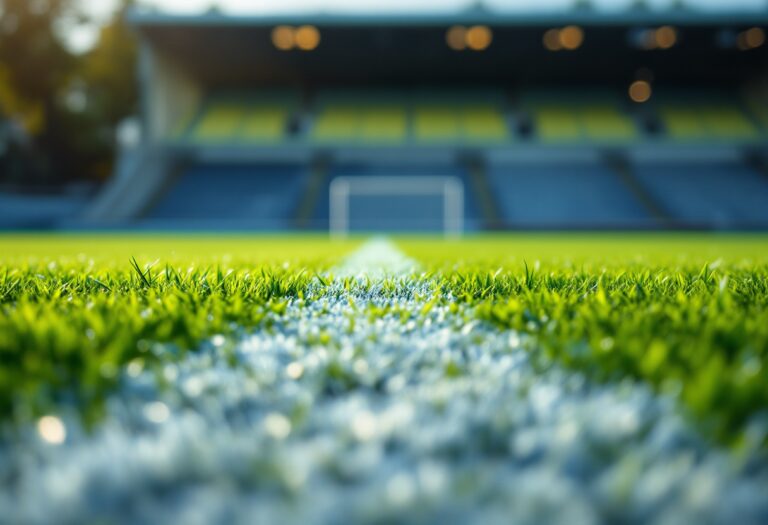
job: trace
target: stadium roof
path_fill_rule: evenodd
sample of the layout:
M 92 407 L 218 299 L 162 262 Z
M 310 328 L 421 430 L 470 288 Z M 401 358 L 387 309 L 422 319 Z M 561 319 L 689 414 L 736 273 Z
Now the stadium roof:
M 270 26 L 280 24 L 301 24 L 310 23 L 322 26 L 442 26 L 469 22 L 500 26 L 548 25 L 569 24 L 630 26 L 647 24 L 712 25 L 721 26 L 746 24 L 755 25 L 768 24 L 768 9 L 738 9 L 730 11 L 698 10 L 686 8 L 655 10 L 637 8 L 617 11 L 607 11 L 584 8 L 579 9 L 508 12 L 495 11 L 483 7 L 453 12 L 397 12 L 363 13 L 342 12 L 233 15 L 215 10 L 196 15 L 164 13 L 152 10 L 134 10 L 129 17 L 130 22 L 137 26 Z
M 368 14 L 347 12 L 268 14 L 236 16 L 212 10 L 202 15 L 178 15 L 145 10 L 132 11 L 129 19 L 150 49 L 174 61 L 197 80 L 214 89 L 255 85 L 351 83 L 355 84 L 456 81 L 460 83 L 531 82 L 624 82 L 640 67 L 649 67 L 664 79 L 736 82 L 743 72 L 764 61 L 766 47 L 747 54 L 735 51 L 736 32 L 755 25 L 768 25 L 768 10 L 736 10 L 729 12 L 677 8 L 665 10 L 633 9 L 608 11 L 583 8 L 561 11 L 497 12 L 481 7 L 453 12 L 399 12 Z M 316 26 L 322 35 L 322 44 L 310 53 L 279 51 L 270 36 L 276 25 L 298 26 L 307 24 Z M 493 44 L 481 53 L 457 53 L 446 45 L 446 28 L 455 25 L 487 25 L 493 29 Z M 661 24 L 685 28 L 675 48 L 659 54 L 638 49 L 633 32 Z M 577 53 L 551 53 L 542 46 L 542 34 L 552 27 L 581 25 L 588 36 Z

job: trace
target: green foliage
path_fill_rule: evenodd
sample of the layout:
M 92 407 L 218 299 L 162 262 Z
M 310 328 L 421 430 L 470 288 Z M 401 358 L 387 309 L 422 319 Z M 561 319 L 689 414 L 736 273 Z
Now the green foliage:
M 21 184 L 62 182 L 74 178 L 104 178 L 109 175 L 115 140 L 115 128 L 122 119 L 135 114 L 138 94 L 135 78 L 137 54 L 135 38 L 124 22 L 126 11 L 134 4 L 134 0 L 120 0 L 114 15 L 100 30 L 95 47 L 86 53 L 78 54 L 69 49 L 67 38 L 83 24 L 92 24 L 82 2 L 74 0 L 0 0 L 0 115 L 18 121 L 32 137 L 37 148 L 33 164 L 37 169 L 31 173 L 31 166 L 13 183 Z M 67 102 L 81 97 L 85 101 L 84 108 Z

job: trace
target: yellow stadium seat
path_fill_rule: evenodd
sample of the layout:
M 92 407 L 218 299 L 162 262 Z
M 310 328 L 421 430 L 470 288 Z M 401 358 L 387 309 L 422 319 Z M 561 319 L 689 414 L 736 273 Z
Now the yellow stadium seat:
M 706 136 L 706 132 L 704 124 L 697 110 L 691 108 L 671 107 L 661 109 L 660 114 L 665 125 L 668 133 L 672 138 L 685 140 L 700 139 Z
M 381 108 L 371 108 L 361 111 L 360 140 L 364 142 L 401 142 L 406 138 L 407 130 L 407 116 L 404 109 L 395 107 L 383 107 Z
M 664 108 L 661 113 L 667 127 L 669 135 L 674 138 L 688 140 L 725 139 L 747 139 L 756 137 L 760 134 L 757 128 L 740 109 L 734 106 L 715 106 L 676 106 Z
M 748 119 L 744 113 L 735 107 L 703 108 L 700 113 L 702 119 L 705 127 L 710 134 L 718 138 L 746 139 L 755 137 L 759 134 L 757 128 Z
M 415 110 L 414 115 L 414 135 L 417 140 L 428 141 L 444 141 L 459 140 L 461 131 L 461 124 L 458 112 L 454 108 L 446 107 L 420 107 Z
M 359 110 L 349 107 L 330 107 L 326 108 L 319 114 L 315 122 L 312 132 L 312 137 L 317 140 L 324 141 L 347 140 L 353 140 L 358 136 L 360 129 L 361 122 Z
M 765 133 L 768 129 L 768 96 L 762 93 L 756 93 L 750 92 L 746 94 L 744 101 L 750 114 L 756 119 L 760 127 L 760 132 Z
M 193 138 L 205 141 L 211 141 L 230 140 L 236 137 L 241 126 L 246 109 L 243 104 L 218 104 L 209 106 L 196 125 L 192 133 Z
M 569 141 L 581 139 L 582 131 L 579 121 L 575 112 L 569 108 L 549 106 L 551 107 L 541 107 L 535 112 L 535 116 L 539 137 L 545 141 Z
M 588 138 L 605 141 L 620 141 L 631 140 L 637 136 L 637 130 L 634 124 L 630 118 L 622 113 L 617 108 L 607 105 L 591 106 L 582 108 L 580 112 L 580 116 L 585 133 Z
M 501 112 L 492 107 L 470 107 L 463 109 L 461 114 L 462 122 L 461 120 L 463 135 L 470 140 L 497 141 L 507 140 L 509 137 L 509 132 Z
M 283 138 L 286 130 L 288 118 L 288 111 L 284 108 L 267 106 L 251 108 L 245 115 L 240 136 L 241 140 L 247 142 L 274 142 Z

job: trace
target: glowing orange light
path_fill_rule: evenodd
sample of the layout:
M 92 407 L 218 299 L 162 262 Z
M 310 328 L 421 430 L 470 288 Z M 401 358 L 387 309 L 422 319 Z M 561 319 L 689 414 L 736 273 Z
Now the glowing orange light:
M 582 45 L 584 38 L 583 30 L 577 26 L 568 26 L 559 31 L 559 40 L 562 47 L 567 50 L 576 50 Z
M 550 51 L 558 51 L 562 49 L 560 41 L 560 31 L 557 29 L 550 29 L 544 33 L 543 40 L 543 44 L 546 49 Z
M 752 49 L 760 47 L 765 43 L 765 32 L 761 28 L 755 27 L 744 32 L 744 40 L 748 47 Z
M 648 101 L 651 97 L 652 93 L 652 89 L 650 83 L 644 80 L 637 80 L 630 85 L 629 90 L 629 95 L 631 100 L 637 103 L 643 103 Z
M 655 43 L 658 48 L 664 49 L 668 49 L 672 47 L 676 44 L 677 40 L 677 32 L 674 27 L 668 26 L 662 26 L 655 31 Z
M 321 39 L 319 30 L 315 27 L 310 25 L 306 25 L 298 28 L 295 34 L 296 45 L 302 50 L 309 51 L 316 49 L 319 44 Z
M 295 38 L 294 31 L 291 27 L 285 26 L 278 26 L 273 29 L 271 36 L 273 45 L 280 50 L 286 51 L 292 49 L 295 44 Z
M 446 32 L 446 43 L 452 50 L 459 51 L 466 49 L 467 33 L 466 27 L 460 26 L 453 26 Z
M 492 32 L 487 26 L 473 26 L 466 32 L 466 43 L 469 48 L 476 51 L 481 51 L 486 49 L 490 46 L 493 37 Z

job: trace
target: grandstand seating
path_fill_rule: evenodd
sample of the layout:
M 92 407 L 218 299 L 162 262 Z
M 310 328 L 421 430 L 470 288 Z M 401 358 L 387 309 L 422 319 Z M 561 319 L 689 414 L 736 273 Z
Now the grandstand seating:
M 621 106 L 621 99 L 613 92 L 603 92 L 599 90 L 581 91 L 570 93 L 545 91 L 521 94 L 521 109 L 532 116 L 537 138 L 544 143 L 559 143 L 593 141 L 598 142 L 626 142 L 638 138 L 639 131 L 631 116 Z
M 263 228 L 288 228 L 295 220 L 304 226 L 324 229 L 329 225 L 328 194 L 330 181 L 337 176 L 456 176 L 465 183 L 465 217 L 468 230 L 490 225 L 517 228 L 591 228 L 614 227 L 655 228 L 661 219 L 682 227 L 767 227 L 768 182 L 739 162 L 720 164 L 641 163 L 634 168 L 635 178 L 621 178 L 598 160 L 561 161 L 541 157 L 536 161 L 493 161 L 481 185 L 460 166 L 447 162 L 427 166 L 406 160 L 389 166 L 366 162 L 333 166 L 323 179 L 310 178 L 309 168 L 261 167 L 253 172 L 245 167 L 200 165 L 187 171 L 148 215 L 148 222 L 199 219 L 207 224 L 235 224 Z M 532 118 L 533 140 L 543 145 L 630 145 L 653 139 L 675 144 L 752 141 L 765 137 L 759 118 L 743 109 L 738 99 L 717 93 L 663 93 L 643 107 L 644 115 L 655 115 L 661 123 L 661 136 L 645 136 L 630 106 L 616 93 L 598 91 L 507 93 L 492 90 L 333 90 L 313 92 L 303 107 L 293 95 L 261 93 L 250 96 L 211 96 L 183 136 L 193 144 L 260 146 L 276 144 L 330 145 L 342 147 L 500 145 L 518 143 L 507 124 L 518 115 Z M 351 205 L 354 228 L 422 229 L 435 230 L 442 228 L 440 197 L 358 197 Z M 288 137 L 291 119 L 301 116 L 307 124 L 296 136 Z M 211 180 L 217 184 L 216 199 L 209 198 Z M 479 196 L 488 194 L 480 209 Z
M 581 138 L 582 132 L 581 127 L 576 114 L 568 108 L 561 106 L 548 105 L 537 108 L 533 111 L 534 115 L 537 133 L 538 137 L 543 141 L 551 142 L 566 141 L 574 141 Z
M 77 216 L 78 211 L 82 209 L 88 200 L 88 194 L 58 195 L 19 194 L 0 190 L 0 230 L 33 229 L 44 229 L 53 227 L 63 221 Z
M 582 123 L 586 137 L 589 139 L 601 141 L 629 141 L 637 138 L 638 132 L 636 125 L 628 115 L 620 111 L 615 105 L 607 104 L 592 104 L 579 108 L 579 117 Z
M 398 93 L 377 91 L 330 90 L 317 93 L 314 102 L 314 123 L 309 133 L 309 137 L 313 142 L 354 145 L 396 144 L 407 140 L 408 124 L 406 111 L 401 102 L 401 98 Z
M 356 144 L 399 143 L 405 141 L 407 134 L 407 122 L 405 110 L 400 107 L 372 103 L 368 105 L 330 105 L 325 107 L 318 113 L 312 133 L 312 139 L 321 142 L 341 142 L 347 144 Z
M 229 144 L 247 144 L 274 143 L 285 139 L 292 110 L 295 109 L 296 103 L 290 96 L 274 95 L 263 93 L 253 97 L 239 96 L 230 96 L 212 97 L 202 107 L 200 112 L 187 129 L 183 131 L 182 136 L 196 143 Z
M 668 134 L 670 138 L 683 141 L 698 140 L 728 140 L 751 139 L 758 138 L 758 129 L 748 118 L 745 113 L 735 106 L 685 105 L 667 105 L 661 107 L 660 112 Z
M 667 137 L 671 140 L 681 142 L 712 141 L 722 142 L 735 141 L 747 141 L 759 138 L 762 133 L 757 119 L 753 119 L 747 112 L 748 103 L 734 93 L 714 91 L 688 92 L 669 91 L 659 94 L 655 105 L 666 130 Z
M 499 202 L 499 208 L 506 226 L 513 228 L 552 228 L 654 227 L 654 222 L 639 201 L 614 173 L 597 161 L 551 162 L 534 162 L 500 164 L 492 166 L 488 172 L 489 183 Z
M 500 91 L 478 89 L 455 92 L 436 89 L 432 91 L 372 91 L 326 90 L 313 94 L 308 111 L 300 109 L 298 97 L 264 93 L 247 96 L 214 96 L 209 99 L 181 136 L 196 144 L 269 145 L 289 141 L 287 132 L 292 116 L 306 112 L 312 123 L 295 138 L 301 143 L 347 146 L 422 145 L 504 145 L 516 141 L 508 125 L 509 118 L 517 113 L 531 117 L 534 139 L 544 144 L 581 144 L 590 143 L 624 145 L 638 142 L 644 138 L 634 116 L 616 92 L 580 91 L 569 93 L 543 91 L 520 94 L 518 104 L 507 108 L 506 96 Z M 651 102 L 644 109 L 645 114 L 655 114 L 661 124 L 661 139 L 674 142 L 714 142 L 755 141 L 766 134 L 757 111 L 749 115 L 736 97 L 706 93 L 684 96 L 671 93 Z
M 486 105 L 477 104 L 475 105 L 451 105 L 442 106 L 420 105 L 415 108 L 413 120 L 414 136 L 415 140 L 421 142 L 469 142 L 478 141 L 498 143 L 509 139 L 510 135 L 501 109 L 490 104 Z
M 715 228 L 737 228 L 768 227 L 768 178 L 739 160 L 726 161 L 657 161 L 639 162 L 634 167 L 635 176 L 638 180 L 673 219 L 679 225 Z
M 200 224 L 207 226 L 265 229 L 286 229 L 291 227 L 297 204 L 305 188 L 308 176 L 306 170 L 299 167 L 282 165 L 253 168 L 243 165 L 218 165 L 200 164 L 183 172 L 152 208 L 145 218 L 145 225 L 162 226 L 175 226 L 180 223 L 193 228 Z
M 343 142 L 347 144 L 381 144 L 402 143 L 408 141 L 419 143 L 433 143 L 486 141 L 497 142 L 509 140 L 509 133 L 500 101 L 503 97 L 497 96 L 495 101 L 488 102 L 478 93 L 469 92 L 456 95 L 429 97 L 416 93 L 395 92 L 375 93 L 348 92 L 343 90 L 319 94 L 316 120 L 311 135 L 313 140 L 321 142 Z
M 673 12 L 676 40 L 663 48 L 645 38 L 670 22 L 667 12 L 620 10 L 602 12 L 586 10 L 551 17 L 545 11 L 530 17 L 475 8 L 413 18 L 396 13 L 383 24 L 375 18 L 322 15 L 319 22 L 306 22 L 323 35 L 321 45 L 273 40 L 269 36 L 299 34 L 302 16 L 230 19 L 218 15 L 177 19 L 150 12 L 135 24 L 150 66 L 141 70 L 143 138 L 116 164 L 115 173 L 88 213 L 89 224 L 118 224 L 136 219 L 150 207 L 146 221 L 171 221 L 183 216 L 201 224 L 218 220 L 244 225 L 326 229 L 329 225 L 328 194 L 331 180 L 340 176 L 456 176 L 465 183 L 467 229 L 540 228 L 628 228 L 709 227 L 750 228 L 764 224 L 768 162 L 768 81 L 765 74 L 765 48 L 745 49 L 746 28 L 764 26 L 759 12 L 707 14 L 684 9 Z M 356 200 L 351 214 L 358 227 L 368 228 L 384 218 L 396 229 L 405 229 L 396 221 L 420 221 L 419 216 L 439 217 L 432 199 L 388 197 Z M 487 24 L 492 38 L 485 44 L 474 41 L 474 24 Z M 581 35 L 566 46 L 565 33 Z M 559 28 L 566 23 L 578 23 L 579 30 Z M 732 160 L 707 164 L 700 158 Z M 638 89 L 647 80 L 647 99 Z

